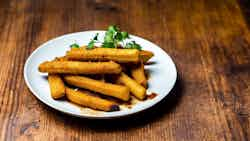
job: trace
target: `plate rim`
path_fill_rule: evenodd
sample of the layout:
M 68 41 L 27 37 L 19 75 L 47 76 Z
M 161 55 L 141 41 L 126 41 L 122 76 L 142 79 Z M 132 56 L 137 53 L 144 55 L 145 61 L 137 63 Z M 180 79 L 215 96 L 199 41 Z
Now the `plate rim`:
M 164 56 L 165 54 L 170 60 L 173 65 L 174 73 L 174 78 L 173 82 L 170 87 L 170 88 L 166 94 L 153 103 L 146 106 L 135 111 L 128 113 L 120 115 L 101 116 L 95 115 L 90 115 L 74 113 L 61 109 L 49 102 L 40 97 L 35 91 L 32 87 L 28 79 L 27 73 L 28 65 L 29 65 L 32 58 L 39 50 L 48 44 L 55 41 L 55 40 L 59 40 L 60 38 L 64 38 L 67 36 L 69 36 L 75 34 L 81 34 L 91 32 L 106 32 L 103 30 L 87 30 L 85 31 L 68 33 L 58 36 L 46 41 L 38 46 L 35 50 L 31 52 L 31 53 L 26 60 L 23 69 L 23 73 L 25 82 L 28 88 L 32 94 L 33 95 L 40 101 L 51 108 L 63 113 L 66 114 L 76 117 L 84 118 L 89 119 L 111 119 L 129 116 L 146 110 L 156 105 L 160 102 L 165 98 L 166 98 L 173 88 L 175 86 L 178 75 L 176 66 L 173 60 L 166 52 L 166 51 L 156 44 L 147 39 L 134 35 L 130 34 L 130 36 L 141 39 L 148 42 L 152 44 L 156 47 L 164 52 Z

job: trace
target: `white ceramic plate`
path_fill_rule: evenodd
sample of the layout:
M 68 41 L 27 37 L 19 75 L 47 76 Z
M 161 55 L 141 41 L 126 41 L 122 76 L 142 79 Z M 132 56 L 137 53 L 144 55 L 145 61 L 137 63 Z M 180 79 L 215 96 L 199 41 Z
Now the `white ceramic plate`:
M 150 59 L 150 62 L 155 62 L 145 67 L 149 73 L 148 88 L 148 93 L 153 92 L 158 94 L 155 98 L 147 100 L 140 102 L 133 99 L 133 103 L 132 107 L 122 106 L 120 111 L 110 112 L 106 112 L 98 111 L 87 108 L 82 108 L 71 103 L 65 100 L 55 100 L 51 98 L 50 93 L 48 82 L 46 78 L 47 74 L 39 73 L 38 68 L 39 64 L 45 61 L 54 59 L 56 57 L 65 55 L 65 52 L 70 49 L 68 46 L 76 42 L 80 45 L 86 45 L 94 35 L 98 32 L 101 40 L 104 35 L 105 31 L 86 31 L 84 32 L 80 32 L 64 35 L 51 40 L 45 43 L 40 46 L 30 55 L 25 64 L 24 69 L 24 75 L 25 81 L 27 85 L 33 94 L 41 101 L 47 105 L 55 109 L 64 113 L 79 117 L 100 119 L 105 118 L 112 118 L 125 116 L 133 114 L 142 111 L 151 107 L 161 101 L 165 97 L 166 97 L 175 84 L 177 76 L 177 73 L 175 65 L 170 57 L 159 47 L 151 42 L 136 36 L 129 36 L 134 40 L 142 46 L 144 50 L 148 50 L 153 52 L 155 56 Z

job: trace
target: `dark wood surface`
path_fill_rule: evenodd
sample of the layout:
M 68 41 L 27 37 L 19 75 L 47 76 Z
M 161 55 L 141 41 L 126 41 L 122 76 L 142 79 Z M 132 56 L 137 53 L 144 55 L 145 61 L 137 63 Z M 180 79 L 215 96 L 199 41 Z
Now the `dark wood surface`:
M 249 31 L 250 19 L 250 3 L 246 0 L 127 0 L 0 0 L 0 60 L 1 64 L 0 71 L 0 141 L 19 140 L 19 141 L 32 140 L 78 141 L 82 140 L 101 141 L 114 141 L 121 140 L 138 141 L 142 140 L 149 141 L 199 141 L 203 140 L 210 141 L 245 141 L 250 140 L 250 35 Z M 75 118 L 62 114 L 48 107 L 36 99 L 30 92 L 25 84 L 23 76 L 23 67 L 26 59 L 39 45 L 53 38 L 67 33 L 95 29 L 104 29 L 111 24 L 116 24 L 127 31 L 150 40 L 162 47 L 174 60 L 178 69 L 178 80 L 174 89 L 164 101 L 151 109 L 138 115 L 123 119 L 111 120 L 90 120 Z

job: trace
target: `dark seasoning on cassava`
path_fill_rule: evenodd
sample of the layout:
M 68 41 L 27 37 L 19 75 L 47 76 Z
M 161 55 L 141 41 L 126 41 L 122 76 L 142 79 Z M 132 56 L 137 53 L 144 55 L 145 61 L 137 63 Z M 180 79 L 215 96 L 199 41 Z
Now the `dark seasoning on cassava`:
M 120 30 L 117 26 L 109 26 L 107 32 L 106 30 L 103 43 L 98 40 L 98 32 L 90 41 L 87 46 L 80 46 L 75 43 L 70 46 L 70 50 L 66 52 L 66 55 L 62 57 L 58 57 L 51 61 L 46 61 L 40 64 L 38 68 L 40 72 L 48 73 L 48 80 L 52 98 L 59 99 L 65 97 L 74 104 L 76 104 L 93 109 L 105 111 L 116 111 L 120 110 L 120 105 L 128 105 L 128 109 L 136 102 L 132 102 L 132 97 L 140 101 L 154 98 L 156 94 L 148 96 L 146 95 L 147 83 L 147 79 L 144 70 L 144 65 L 146 65 L 148 61 L 154 54 L 150 51 L 142 50 L 141 46 L 131 39 L 128 33 Z M 101 43 L 101 47 L 95 47 L 96 43 Z

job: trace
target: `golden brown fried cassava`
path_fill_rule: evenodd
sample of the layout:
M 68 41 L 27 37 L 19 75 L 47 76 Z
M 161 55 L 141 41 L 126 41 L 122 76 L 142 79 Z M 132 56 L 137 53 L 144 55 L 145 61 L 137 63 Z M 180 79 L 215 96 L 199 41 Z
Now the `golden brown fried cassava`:
M 69 84 L 78 87 L 83 88 L 96 92 L 106 95 L 114 97 L 120 99 L 124 101 L 128 101 L 130 97 L 129 92 L 129 88 L 125 86 L 114 84 L 102 82 L 101 80 L 95 80 L 87 77 L 81 76 L 70 75 L 66 75 L 65 77 L 64 75 L 64 80 Z
M 134 62 L 138 62 L 139 60 L 139 51 L 136 49 L 125 49 L 107 48 L 98 48 L 90 49 L 80 48 L 78 49 L 73 49 L 67 52 L 66 55 L 69 59 L 73 60 L 88 61 L 106 61 L 110 60 L 121 63 Z
M 74 74 L 116 74 L 121 72 L 121 67 L 120 65 L 116 63 L 111 61 L 109 62 L 86 62 L 68 61 L 48 61 L 39 65 L 39 71 L 42 72 L 55 73 Z
M 146 94 L 146 89 L 134 80 L 128 76 L 124 73 L 122 72 L 118 78 L 117 80 L 119 84 L 120 83 L 121 83 L 128 87 L 133 95 L 137 98 L 141 100 L 143 100 L 145 98 Z
M 94 96 L 89 93 L 91 92 L 77 90 L 77 91 L 73 89 L 66 87 L 66 95 L 69 100 L 74 103 L 84 106 L 89 107 L 95 109 L 106 111 L 115 111 L 119 110 L 119 106 L 115 103 L 111 101 Z
M 65 94 L 65 86 L 63 81 L 59 75 L 57 74 L 49 74 L 48 76 L 48 80 L 50 88 L 50 90 L 52 98 L 57 99 L 63 97 Z
M 141 50 L 140 53 L 140 60 L 141 60 L 145 63 L 151 58 L 154 56 L 153 52 L 144 50 Z
M 135 80 L 136 81 L 141 85 L 146 88 L 147 86 L 147 79 L 145 75 L 144 69 L 144 65 L 145 64 L 142 63 L 138 64 L 135 66 L 131 68 L 131 74 L 132 76 Z

